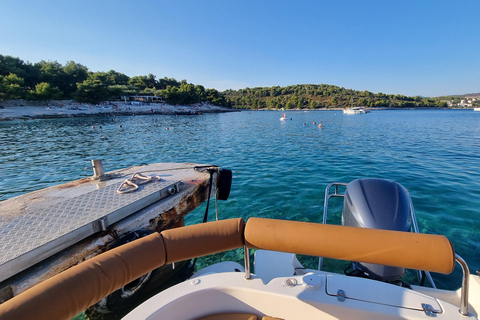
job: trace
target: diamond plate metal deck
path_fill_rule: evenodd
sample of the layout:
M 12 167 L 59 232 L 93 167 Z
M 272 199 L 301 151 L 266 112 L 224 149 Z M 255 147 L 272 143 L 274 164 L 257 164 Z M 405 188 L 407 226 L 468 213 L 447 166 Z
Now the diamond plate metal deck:
M 141 185 L 139 190 L 125 194 L 119 194 L 115 192 L 122 182 L 116 183 L 94 191 L 56 203 L 52 199 L 51 203 L 24 214 L 5 221 L 0 221 L 0 282 L 15 274 L 89 236 L 155 202 L 172 194 L 172 190 L 179 191 L 182 182 L 161 180 Z

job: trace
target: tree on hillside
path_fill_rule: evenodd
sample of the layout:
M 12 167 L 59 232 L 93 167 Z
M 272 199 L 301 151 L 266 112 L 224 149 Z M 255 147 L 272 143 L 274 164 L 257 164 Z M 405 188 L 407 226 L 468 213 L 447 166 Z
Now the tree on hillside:
M 76 91 L 71 89 L 70 84 L 67 80 L 68 77 L 63 69 L 63 67 L 59 62 L 55 61 L 45 61 L 43 60 L 38 63 L 34 65 L 39 69 L 40 73 L 40 77 L 39 78 L 40 82 L 45 82 L 55 87 L 58 87 L 63 93 L 68 92 L 72 92 Z
M 156 88 L 157 83 L 155 79 L 156 77 L 152 74 L 147 75 L 149 76 L 136 76 L 132 77 L 128 80 L 128 84 L 135 87 L 140 90 L 142 90 L 148 88 Z
M 25 65 L 24 61 L 14 57 L 10 56 L 8 56 L 0 55 L 0 75 L 4 76 L 8 76 L 10 74 L 14 74 L 24 79 L 27 75 L 27 73 L 25 69 Z
M 182 80 L 180 86 L 168 86 L 165 90 L 160 90 L 161 94 L 166 98 L 167 103 L 176 104 L 192 104 L 200 102 L 200 96 L 197 95 L 197 89 L 199 90 L 201 88 L 195 88 L 194 84 L 189 84 Z
M 204 86 L 200 85 L 195 85 L 195 94 L 198 98 L 198 100 L 199 102 L 208 100 L 207 99 L 206 92 Z
M 74 95 L 75 99 L 80 102 L 93 103 L 98 103 L 107 99 L 109 95 L 108 89 L 101 81 L 97 79 L 93 80 L 92 79 L 88 79 L 80 83 L 77 84 L 77 90 Z
M 77 83 L 81 83 L 87 79 L 88 73 L 88 69 L 87 67 L 73 61 L 68 61 L 66 65 L 62 68 L 65 75 L 64 78 L 65 83 L 64 88 L 64 93 L 66 97 L 72 97 L 73 93 L 77 90 Z
M 35 100 L 44 100 L 44 101 L 52 99 L 57 99 L 62 96 L 62 93 L 58 87 L 55 87 L 45 82 L 41 82 L 35 86 L 35 90 L 31 90 L 28 95 L 30 99 Z
M 0 75 L 4 76 L 8 76 L 10 74 L 14 74 L 23 79 L 24 81 L 23 85 L 27 89 L 33 88 L 38 81 L 39 77 L 39 72 L 38 68 L 34 67 L 31 63 L 27 62 L 26 63 L 21 59 L 9 56 L 0 55 Z
M 130 78 L 126 75 L 122 73 L 117 72 L 113 70 L 111 70 L 106 73 L 106 83 L 108 86 L 117 85 L 128 85 L 128 82 Z
M 207 101 L 208 101 L 214 105 L 216 105 L 226 107 L 231 107 L 231 106 L 227 100 L 226 100 L 224 95 L 220 94 L 216 89 L 207 89 L 205 92 Z
M 112 99 L 117 99 L 121 97 L 122 96 L 126 96 L 137 95 L 139 91 L 134 87 L 133 86 L 121 85 L 111 85 L 113 86 L 108 86 L 109 98 Z
M 19 77 L 15 74 L 10 73 L 8 76 L 4 76 L 0 75 L 0 99 L 19 99 L 23 97 L 22 88 L 24 84 L 24 79 Z
M 128 85 L 134 86 L 136 89 L 141 90 L 148 88 L 148 80 L 147 76 L 133 76 L 135 77 L 131 77 L 128 82 Z
M 165 77 L 163 78 L 158 80 L 157 84 L 157 88 L 160 89 L 165 89 L 169 86 L 173 87 L 177 87 L 180 86 L 180 83 L 176 80 L 173 78 L 169 78 Z

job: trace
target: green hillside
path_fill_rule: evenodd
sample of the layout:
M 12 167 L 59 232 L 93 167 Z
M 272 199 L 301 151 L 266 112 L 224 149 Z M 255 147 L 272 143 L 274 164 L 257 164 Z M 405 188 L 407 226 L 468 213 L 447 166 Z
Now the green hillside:
M 24 99 L 45 101 L 47 100 L 74 99 L 80 102 L 97 103 L 108 100 L 118 100 L 123 96 L 142 95 L 163 97 L 168 104 L 193 104 L 207 101 L 215 105 L 228 106 L 226 98 L 215 89 L 206 89 L 201 85 L 196 85 L 189 83 L 185 80 L 178 81 L 172 78 L 165 77 L 158 80 L 154 74 L 130 77 L 114 70 L 106 72 L 90 72 L 86 66 L 70 60 L 64 65 L 56 61 L 42 61 L 35 63 L 26 62 L 16 57 L 0 55 L 0 100 Z
M 209 102 L 215 105 L 245 109 L 318 109 L 341 108 L 352 106 L 360 106 L 370 108 L 448 108 L 447 102 L 451 105 L 458 105 L 463 96 L 456 96 L 429 98 L 359 91 L 326 84 L 301 84 L 284 87 L 259 87 L 219 92 L 215 89 L 205 89 L 202 85 L 189 83 L 185 80 L 178 81 L 173 78 L 158 78 L 152 74 L 131 77 L 113 70 L 106 72 L 90 72 L 86 66 L 70 60 L 64 65 L 56 61 L 42 61 L 35 63 L 26 62 L 16 57 L 0 55 L 0 100 L 22 99 L 43 101 L 61 99 L 74 99 L 80 102 L 96 103 L 108 100 L 118 100 L 123 96 L 142 95 L 162 97 L 169 104 L 193 104 L 201 102 Z M 473 105 L 478 106 L 478 98 Z
M 228 90 L 223 92 L 231 105 L 237 108 L 258 109 L 278 109 L 282 108 L 289 109 L 315 109 L 342 108 L 352 106 L 360 106 L 372 108 L 447 108 L 447 102 L 453 99 L 452 97 L 432 98 L 418 97 L 410 97 L 402 95 L 387 94 L 381 93 L 374 93 L 367 91 L 358 91 L 332 85 L 299 84 L 285 87 L 264 87 L 248 88 L 237 90 Z

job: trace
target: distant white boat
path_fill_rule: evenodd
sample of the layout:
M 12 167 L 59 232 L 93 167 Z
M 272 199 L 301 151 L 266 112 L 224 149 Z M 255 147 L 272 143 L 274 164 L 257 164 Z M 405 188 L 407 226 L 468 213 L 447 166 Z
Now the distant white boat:
M 351 100 L 351 104 L 350 108 L 347 108 L 343 109 L 343 113 L 346 114 L 365 114 L 371 112 L 363 107 L 353 107 L 353 97 Z
M 283 114 L 281 118 L 278 120 L 283 121 L 284 121 L 288 119 L 289 118 L 285 115 L 287 114 Z
M 370 112 L 370 111 L 362 107 L 355 107 L 353 108 L 347 108 L 343 110 L 343 113 L 346 114 L 365 114 Z
M 480 107 L 476 107 L 478 108 L 474 108 L 474 111 L 480 111 Z

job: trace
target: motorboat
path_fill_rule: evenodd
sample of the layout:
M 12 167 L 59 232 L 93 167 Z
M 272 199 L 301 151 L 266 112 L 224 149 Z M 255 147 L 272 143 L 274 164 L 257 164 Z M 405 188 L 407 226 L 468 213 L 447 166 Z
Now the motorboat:
M 343 113 L 346 114 L 365 114 L 370 112 L 371 111 L 363 107 L 354 107 L 353 104 L 353 97 L 351 100 L 351 104 L 350 108 L 347 108 L 343 109 Z
M 288 118 L 285 113 L 283 115 L 282 113 L 282 117 L 278 120 L 282 121 L 284 121 L 288 120 Z
M 149 235 L 106 252 L 67 270 L 53 277 L 0 305 L 0 319 L 69 319 L 103 297 L 150 270 L 179 261 L 229 250 L 243 250 L 244 264 L 232 261 L 216 263 L 197 272 L 189 279 L 155 295 L 130 312 L 124 319 L 196 319 L 209 320 L 232 319 L 240 320 L 309 319 L 477 319 L 480 308 L 480 275 L 471 274 L 466 263 L 454 250 L 453 246 L 445 236 L 415 232 L 416 222 L 408 191 L 396 182 L 380 179 L 361 179 L 346 183 L 328 184 L 325 195 L 324 221 L 318 223 L 250 217 L 246 224 L 242 218 L 227 219 L 172 229 Z M 463 270 L 462 287 L 457 290 L 438 289 L 434 286 L 400 285 L 400 278 L 405 268 L 445 274 L 451 274 L 457 262 Z M 352 261 L 356 273 L 351 275 L 334 273 L 322 270 L 322 258 Z M 333 197 L 344 197 L 341 224 L 327 224 L 328 200 Z M 319 257 L 319 269 L 306 269 L 297 258 L 297 254 Z M 254 259 L 252 271 L 250 260 L 252 249 Z M 386 212 L 386 217 L 381 217 L 381 212 Z
M 370 111 L 362 107 L 352 107 L 354 108 L 349 108 L 343 109 L 343 113 L 346 114 L 365 114 L 370 112 Z

